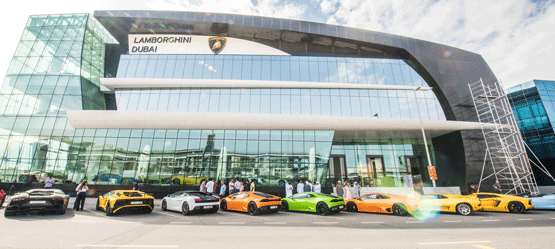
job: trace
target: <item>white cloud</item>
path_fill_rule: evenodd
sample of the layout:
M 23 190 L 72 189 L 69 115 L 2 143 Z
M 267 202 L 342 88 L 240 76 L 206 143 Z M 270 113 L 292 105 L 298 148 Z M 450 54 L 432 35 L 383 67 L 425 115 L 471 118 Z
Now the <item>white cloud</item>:
M 552 45 L 555 37 L 555 1 L 532 2 L 524 1 L 448 1 L 444 0 L 436 1 L 423 0 L 417 1 L 389 1 L 385 0 L 367 1 L 341 1 L 336 11 L 329 12 L 328 23 L 344 25 L 417 38 L 453 46 L 481 54 L 499 79 L 503 81 L 505 87 L 519 84 L 534 78 L 555 80 L 555 71 L 548 66 L 552 64 L 549 60 L 555 56 L 555 50 Z M 327 0 L 323 0 L 320 5 L 327 4 Z

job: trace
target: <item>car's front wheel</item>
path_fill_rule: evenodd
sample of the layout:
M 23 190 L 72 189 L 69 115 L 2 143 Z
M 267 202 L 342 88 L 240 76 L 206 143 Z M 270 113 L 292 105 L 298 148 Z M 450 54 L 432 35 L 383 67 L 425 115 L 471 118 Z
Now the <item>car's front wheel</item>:
M 400 216 L 404 216 L 408 214 L 408 212 L 405 206 L 401 204 L 395 204 L 394 206 L 393 204 L 392 210 L 393 214 Z
M 187 215 L 190 214 L 190 211 L 188 203 L 185 200 L 182 205 L 182 213 L 183 215 Z
M 227 210 L 227 204 L 226 200 L 222 200 L 220 203 L 220 208 L 223 210 Z
M 346 210 L 352 212 L 357 212 L 358 210 L 358 209 L 357 205 L 353 202 L 348 202 L 346 206 Z
M 472 212 L 472 208 L 469 204 L 465 203 L 461 203 L 456 206 L 456 210 L 457 212 L 458 213 L 465 216 L 470 215 Z
M 105 212 L 106 216 L 110 216 L 113 215 L 113 211 L 111 206 L 110 208 L 110 203 L 107 203 L 105 207 Z
M 525 207 L 522 203 L 517 201 L 513 201 L 508 204 L 508 208 L 509 212 L 514 213 L 523 213 L 525 211 Z
M 328 205 L 322 202 L 323 203 L 318 203 L 316 207 L 316 210 L 318 214 L 323 215 L 328 215 L 330 210 L 329 209 Z
M 255 203 L 253 202 L 252 202 L 248 204 L 248 213 L 251 215 L 256 215 L 260 212 L 259 211 Z
M 167 204 L 166 200 L 163 200 L 161 206 L 162 211 L 166 211 L 167 209 Z
M 282 211 L 289 211 L 289 206 L 287 201 L 282 201 L 281 208 Z

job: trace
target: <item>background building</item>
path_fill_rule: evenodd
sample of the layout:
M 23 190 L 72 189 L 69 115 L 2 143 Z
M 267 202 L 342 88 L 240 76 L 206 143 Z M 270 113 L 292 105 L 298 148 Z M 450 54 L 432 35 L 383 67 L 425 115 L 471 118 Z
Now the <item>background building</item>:
M 555 120 L 555 81 L 535 80 L 512 87 L 506 90 L 510 102 L 524 138 L 534 155 L 529 156 L 532 160 L 536 160 L 536 155 L 540 161 L 550 172 L 553 176 L 555 173 L 555 134 L 553 129 Z M 544 173 L 533 167 L 538 184 L 543 185 L 554 185 L 554 181 Z
M 307 179 L 329 186 L 338 179 L 361 182 L 363 186 L 387 186 L 408 187 L 431 184 L 425 165 L 436 165 L 439 186 L 460 186 L 464 193 L 469 184 L 478 182 L 485 149 L 483 139 L 467 84 L 482 78 L 486 84 L 496 84 L 495 76 L 480 55 L 444 45 L 388 34 L 324 24 L 273 18 L 211 13 L 144 11 L 96 11 L 94 15 L 80 14 L 30 16 L 0 92 L 0 179 L 4 182 L 24 182 L 50 174 L 63 181 L 77 182 L 85 178 L 91 183 L 113 188 L 139 181 L 162 192 L 171 190 L 171 186 L 196 185 L 205 177 L 256 179 L 261 186 L 277 187 L 288 181 Z M 421 128 L 425 128 L 431 155 L 431 163 L 427 160 Z

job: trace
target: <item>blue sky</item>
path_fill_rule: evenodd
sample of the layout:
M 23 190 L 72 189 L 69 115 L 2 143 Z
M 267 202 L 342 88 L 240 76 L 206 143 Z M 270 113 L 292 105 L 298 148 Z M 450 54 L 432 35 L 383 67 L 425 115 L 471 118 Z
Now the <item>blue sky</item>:
M 0 60 L 0 76 L 4 76 L 29 14 L 92 13 L 96 10 L 125 9 L 195 11 L 249 14 L 311 21 L 335 24 L 389 33 L 431 41 L 456 47 L 481 54 L 506 88 L 533 79 L 555 80 L 554 60 L 555 56 L 555 0 L 538 1 L 510 0 L 493 1 L 487 0 L 478 1 L 456 0 L 414 0 L 408 1 L 394 0 L 262 0 L 152 0 L 148 1 L 134 0 L 100 0 L 78 1 L 73 0 L 29 1 L 9 1 L 8 8 L 3 8 L 0 17 L 3 24 L 3 36 L 0 42 L 2 49 Z

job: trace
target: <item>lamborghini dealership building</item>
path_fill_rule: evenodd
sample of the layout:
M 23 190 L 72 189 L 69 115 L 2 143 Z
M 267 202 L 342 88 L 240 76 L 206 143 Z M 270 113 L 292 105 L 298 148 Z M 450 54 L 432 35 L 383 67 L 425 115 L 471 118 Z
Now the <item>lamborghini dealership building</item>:
M 86 14 L 48 15 L 30 16 L 3 83 L 0 95 L 0 179 L 3 183 L 42 181 L 48 174 L 69 185 L 87 178 L 90 184 L 113 189 L 138 181 L 151 188 L 170 190 L 178 185 L 195 186 L 204 178 L 234 178 L 255 179 L 261 187 L 278 187 L 286 181 L 294 182 L 306 179 L 329 186 L 338 180 L 358 181 L 364 187 L 410 187 L 421 184 L 431 185 L 427 165 L 436 165 L 438 186 L 459 186 L 465 193 L 469 184 L 478 182 L 484 156 L 485 146 L 468 85 L 481 79 L 487 84 L 495 84 L 496 78 L 480 55 L 445 45 L 383 33 L 311 22 L 243 15 L 185 12 L 145 11 L 96 11 L 93 16 Z M 425 141 L 429 150 L 431 163 L 427 157 Z

